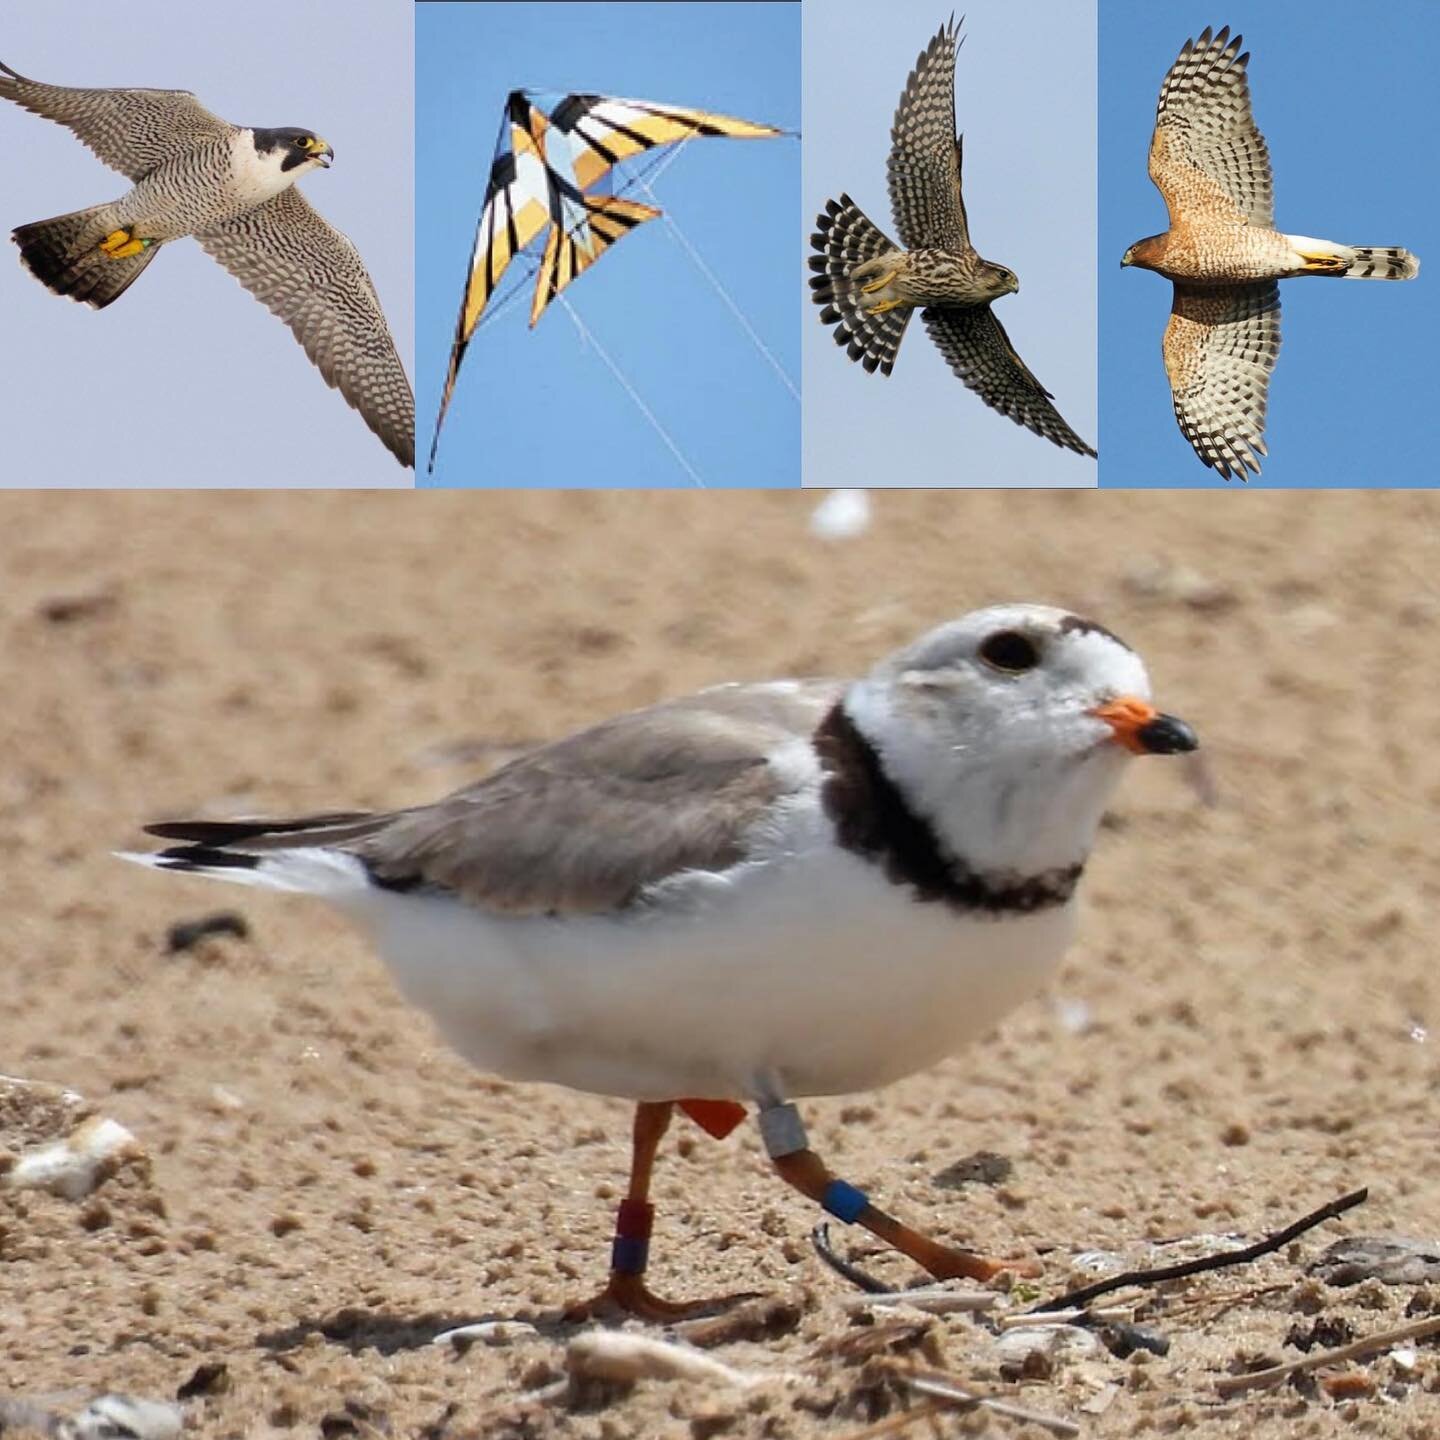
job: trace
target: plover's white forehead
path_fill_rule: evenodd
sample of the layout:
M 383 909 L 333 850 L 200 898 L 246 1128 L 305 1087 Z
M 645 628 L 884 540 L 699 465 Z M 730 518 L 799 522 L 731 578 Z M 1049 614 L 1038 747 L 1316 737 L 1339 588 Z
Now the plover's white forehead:
M 1013 603 L 986 607 L 940 625 L 881 664 L 890 673 L 941 671 L 981 661 L 997 637 L 1021 635 L 1036 647 L 1041 667 L 1058 678 L 1148 695 L 1148 681 L 1142 661 L 1124 641 L 1101 624 L 1057 607 L 1035 604 Z

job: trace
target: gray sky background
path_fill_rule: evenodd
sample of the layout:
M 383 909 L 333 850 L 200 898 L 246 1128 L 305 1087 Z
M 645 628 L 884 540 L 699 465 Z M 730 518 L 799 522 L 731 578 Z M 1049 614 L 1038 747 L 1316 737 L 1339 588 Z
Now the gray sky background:
M 0 269 L 0 484 L 12 486 L 406 486 L 414 481 L 310 363 L 289 330 L 189 239 L 169 244 L 128 292 L 102 312 L 50 294 L 19 264 L 10 229 L 117 197 L 128 185 L 63 128 L 4 101 L 0 104 Z M 0 59 L 27 77 L 54 84 L 190 89 L 215 114 L 236 124 L 310 127 L 336 149 L 335 165 L 301 182 L 310 203 L 360 247 L 413 381 L 413 22 L 410 5 L 386 0 L 250 0 L 221 25 L 216 7 L 187 0 L 153 0 L 141 7 L 71 0 L 67 4 L 8 8 L 0 32 Z
M 969 0 L 957 66 L 957 125 L 965 140 L 964 189 L 973 243 L 981 255 L 1016 271 L 1021 292 L 998 301 L 994 310 L 1026 364 L 1053 394 L 1059 411 L 1082 437 L 1096 445 L 1096 13 L 1092 0 Z M 868 374 L 845 356 L 809 299 L 806 285 L 803 363 L 805 485 L 1095 485 L 1096 462 L 1058 448 L 986 407 L 950 372 L 917 317 L 910 324 L 891 378 Z M 846 190 L 880 228 L 895 239 L 884 174 L 894 109 L 917 57 L 951 12 L 936 0 L 891 0 L 878 10 L 870 0 L 828 0 L 803 5 L 803 252 L 824 200 Z

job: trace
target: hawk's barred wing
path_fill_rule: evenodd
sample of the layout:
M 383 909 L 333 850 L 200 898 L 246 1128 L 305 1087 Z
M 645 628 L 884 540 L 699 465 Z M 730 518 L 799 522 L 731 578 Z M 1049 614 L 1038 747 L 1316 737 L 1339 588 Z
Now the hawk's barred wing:
M 616 196 L 591 196 L 584 192 L 607 176 L 615 164 L 658 146 L 700 137 L 763 138 L 782 134 L 777 128 L 706 111 L 587 94 L 553 95 L 516 91 L 509 95 L 485 194 L 437 420 L 431 463 L 467 345 L 511 261 L 550 226 L 531 312 L 533 326 L 550 301 L 628 230 L 661 213 L 653 207 Z
M 1094 457 L 1097 451 L 1079 438 L 1056 409 L 1049 394 L 1020 359 L 988 304 L 970 308 L 927 307 L 922 314 L 929 333 L 955 374 L 988 405 L 1058 446 Z
M 1172 226 L 1203 215 L 1241 218 L 1258 227 L 1273 228 L 1273 184 L 1268 148 L 1253 119 L 1247 72 L 1249 54 L 1240 54 L 1241 35 L 1228 39 L 1228 26 L 1212 37 L 1208 28 L 1194 41 L 1188 40 L 1161 86 L 1148 172 L 1165 200 Z
M 256 208 L 196 235 L 203 248 L 281 319 L 287 323 L 328 384 L 337 388 L 402 465 L 414 465 L 414 405 L 412 392 L 372 282 L 355 245 L 314 210 L 293 185 Z
M 1248 479 L 1247 470 L 1259 475 L 1269 380 L 1280 346 L 1280 307 L 1278 283 L 1272 282 L 1219 288 L 1175 285 L 1173 305 L 1162 346 L 1178 424 L 1200 459 L 1227 478 Z
M 837 200 L 828 200 L 811 237 L 811 246 L 817 253 L 810 257 L 812 299 L 821 307 L 820 320 L 833 326 L 836 343 L 846 347 L 848 356 L 873 374 L 876 369 L 889 376 L 913 309 L 903 305 L 877 315 L 864 308 L 861 290 L 849 276 L 855 267 L 870 259 L 897 252 L 894 246 L 845 193 Z
M 137 182 L 160 162 L 203 141 L 230 134 L 234 128 L 205 109 L 191 92 L 180 90 L 60 87 L 32 81 L 0 63 L 0 98 L 8 98 L 33 113 L 66 126 L 107 165 Z
M 937 248 L 962 252 L 971 249 L 961 189 L 961 144 L 956 135 L 954 81 L 958 28 L 953 21 L 936 33 L 909 76 L 892 124 L 892 146 L 887 163 L 888 184 L 896 228 L 906 250 Z

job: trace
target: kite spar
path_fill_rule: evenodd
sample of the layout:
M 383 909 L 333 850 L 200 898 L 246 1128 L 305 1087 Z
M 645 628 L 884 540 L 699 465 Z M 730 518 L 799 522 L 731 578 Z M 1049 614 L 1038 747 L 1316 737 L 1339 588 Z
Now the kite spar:
M 530 316 L 532 328 L 551 301 L 630 229 L 662 214 L 658 208 L 613 194 L 587 194 L 617 163 L 658 147 L 699 137 L 770 138 L 784 134 L 779 128 L 705 111 L 595 95 L 512 91 L 507 100 L 479 223 L 428 463 L 433 468 L 441 429 L 467 347 L 508 265 L 542 235 L 546 234 Z

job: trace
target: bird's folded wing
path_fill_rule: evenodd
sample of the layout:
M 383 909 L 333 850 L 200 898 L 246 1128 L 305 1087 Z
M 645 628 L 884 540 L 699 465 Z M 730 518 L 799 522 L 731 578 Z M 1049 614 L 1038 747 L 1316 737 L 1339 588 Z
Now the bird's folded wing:
M 293 186 L 254 209 L 196 235 L 203 248 L 289 326 L 328 384 L 338 389 L 390 451 L 406 466 L 414 465 L 414 397 L 370 277 L 353 242 L 325 221 Z
M 922 54 L 907 81 L 892 124 L 892 147 L 886 164 L 894 223 L 906 249 L 939 248 L 961 252 L 970 250 L 967 219 L 961 191 L 961 145 L 956 135 L 954 93 L 957 26 L 943 26 Z
M 1259 475 L 1269 380 L 1280 346 L 1280 305 L 1278 284 L 1269 282 L 1229 287 L 1187 287 L 1176 283 L 1172 311 L 1162 345 L 1178 424 L 1199 458 L 1227 478 L 1247 479 L 1247 470 Z
M 1239 54 L 1240 35 L 1229 41 L 1227 28 L 1213 38 L 1207 28 L 1195 42 L 1188 41 L 1162 84 L 1149 159 L 1149 174 L 1165 200 L 1172 228 L 1196 218 L 1239 219 L 1268 229 L 1273 226 L 1273 180 L 1267 145 L 1253 119 L 1247 72 L 1248 54 Z
M 722 871 L 736 864 L 770 802 L 815 782 L 808 764 L 769 762 L 771 751 L 806 740 L 841 691 L 838 684 L 811 682 L 793 689 L 775 686 L 726 686 L 617 718 L 527 755 L 435 805 L 407 812 L 355 848 L 377 879 L 386 884 L 438 886 L 486 909 L 511 914 L 614 913 L 642 899 L 645 889 L 683 871 Z
M 991 407 L 1057 445 L 1093 457 L 1097 452 L 1075 433 L 1055 408 L 1050 396 L 1022 361 L 988 304 L 967 309 L 931 307 L 922 311 L 925 325 L 947 363 L 962 382 Z
M 151 171 L 158 163 L 205 140 L 229 134 L 234 128 L 205 109 L 191 92 L 179 90 L 60 87 L 33 81 L 0 64 L 0 98 L 9 99 L 34 113 L 66 126 L 107 165 L 136 181 Z

